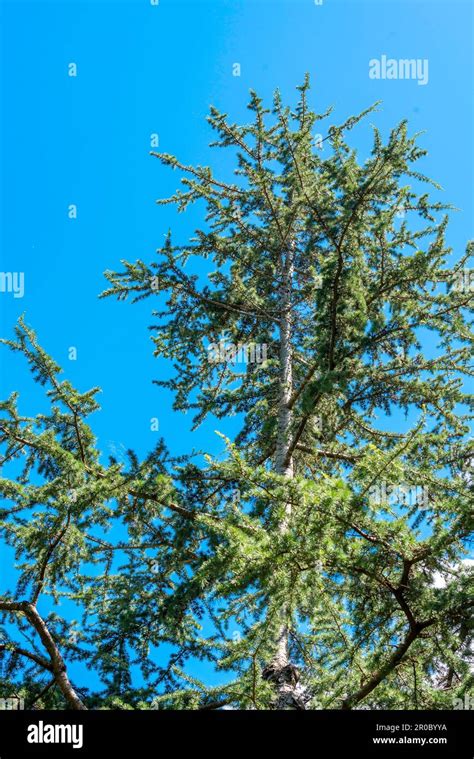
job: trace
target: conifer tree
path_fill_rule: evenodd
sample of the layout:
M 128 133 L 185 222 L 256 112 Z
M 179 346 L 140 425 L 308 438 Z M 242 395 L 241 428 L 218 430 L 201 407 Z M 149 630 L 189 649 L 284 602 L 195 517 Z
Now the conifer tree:
M 50 409 L 33 417 L 22 415 L 17 392 L 0 405 L 1 479 L 0 537 L 3 552 L 6 546 L 12 547 L 18 572 L 8 588 L 5 576 L 0 579 L 0 682 L 2 695 L 23 697 L 25 708 L 133 708 L 149 705 L 158 686 L 181 656 L 160 654 L 159 663 L 150 659 L 150 648 L 169 641 L 192 653 L 194 646 L 194 625 L 181 617 L 179 633 L 174 613 L 154 614 L 160 594 L 171 586 L 170 576 L 184 572 L 179 533 L 173 527 L 175 519 L 188 512 L 172 499 L 174 489 L 166 472 L 168 457 L 161 441 L 141 463 L 130 449 L 125 464 L 111 457 L 106 465 L 87 418 L 98 411 L 97 388 L 81 394 L 66 380 L 59 380 L 60 368 L 39 345 L 34 333 L 21 318 L 16 328 L 16 340 L 1 340 L 28 360 L 35 380 L 46 389 Z M 68 663 L 80 661 L 84 671 L 94 671 L 104 683 L 104 689 L 92 693 L 86 681 L 74 686 L 68 674 Z M 131 671 L 133 664 L 141 667 L 143 687 L 132 686 Z M 160 564 L 155 566 L 154 551 L 160 550 Z
M 468 411 L 472 403 L 464 382 L 471 377 L 467 309 L 473 298 L 468 288 L 457 287 L 472 248 L 447 269 L 447 207 L 416 188 L 433 183 L 413 167 L 425 153 L 402 121 L 385 142 L 375 126 L 372 154 L 361 163 L 345 136 L 373 107 L 339 125 L 326 127 L 327 158 L 316 147 L 314 130 L 322 131 L 330 112 L 318 115 L 309 108 L 307 78 L 293 112 L 276 93 L 271 111 L 251 92 L 251 123 L 239 126 L 213 107 L 208 120 L 218 136 L 213 145 L 234 151 L 234 180 L 218 177 L 209 167 L 185 165 L 171 154 L 153 153 L 164 165 L 181 172 L 183 188 L 159 203 L 175 203 L 180 212 L 201 199 L 207 208 L 206 225 L 189 241 L 175 244 L 170 233 L 155 262 L 123 262 L 124 271 L 106 273 L 111 287 L 103 294 L 138 300 L 152 295 L 158 304 L 152 327 L 156 354 L 172 360 L 175 376 L 156 383 L 175 392 L 175 411 L 195 410 L 195 426 L 208 417 L 238 416 L 243 422 L 223 461 L 210 459 L 204 470 L 194 463 L 184 467 L 180 486 L 196 518 L 211 520 L 198 567 L 180 591 L 188 609 L 207 603 L 217 632 L 205 645 L 220 667 L 232 671 L 237 678 L 223 688 L 221 698 L 240 708 L 352 708 L 362 703 L 385 707 L 434 707 L 468 686 L 470 645 L 468 593 L 462 560 L 470 532 Z M 266 361 L 236 365 L 234 355 L 240 346 L 266 346 Z M 163 695 L 163 703 L 183 705 L 182 691 Z M 390 419 L 404 416 L 406 432 L 390 431 Z M 435 573 L 452 578 L 443 589 L 434 586 Z M 192 682 L 187 697 L 196 700 L 204 686 Z M 406 502 L 407 489 L 423 493 L 421 502 Z M 237 640 L 225 633 L 238 629 Z
M 14 547 L 21 574 L 16 590 L 1 589 L 3 683 L 19 682 L 30 703 L 74 707 L 252 709 L 450 708 L 471 686 L 472 607 L 465 556 L 472 528 L 469 429 L 470 332 L 466 313 L 473 295 L 460 284 L 472 248 L 448 267 L 447 207 L 415 189 L 430 181 L 412 167 L 425 154 L 402 122 L 385 141 L 375 128 L 372 154 L 361 163 L 345 136 L 372 108 L 338 126 L 323 127 L 330 115 L 311 112 L 306 79 L 293 112 L 276 96 L 271 110 L 253 92 L 250 99 L 251 122 L 241 127 L 213 108 L 208 120 L 217 134 L 215 145 L 233 150 L 236 179 L 217 178 L 209 167 L 187 166 L 168 154 L 156 154 L 162 163 L 182 172 L 183 189 L 162 203 L 176 203 L 180 212 L 199 199 L 206 203 L 206 222 L 191 241 L 175 244 L 170 233 L 154 262 L 123 262 L 123 272 L 106 272 L 111 285 L 104 295 L 137 300 L 151 296 L 157 304 L 151 329 L 156 354 L 173 362 L 174 377 L 156 383 L 174 391 L 176 412 L 192 409 L 196 427 L 207 417 L 237 416 L 241 427 L 233 439 L 222 438 L 225 455 L 172 459 L 162 442 L 142 461 L 130 450 L 126 464 L 102 457 L 87 417 L 98 410 L 95 389 L 82 395 L 58 377 L 59 368 L 40 347 L 33 332 L 21 320 L 9 347 L 26 355 L 36 379 L 47 388 L 52 411 L 29 418 L 21 416 L 16 395 L 1 405 L 0 430 L 4 473 L 0 490 L 7 503 L 0 513 L 0 536 Z M 105 689 L 94 694 L 70 681 L 65 662 L 79 660 L 99 673 Z M 199 658 L 222 670 L 222 685 L 211 687 L 193 677 L 191 660 Z M 76 606 L 82 618 L 79 633 L 71 636 L 71 624 L 48 607 L 47 596 Z M 324 158 L 314 140 L 314 129 L 326 133 Z M 140 665 L 143 683 L 134 684 L 132 667 Z M 28 634 L 29 646 L 22 645 L 18 634 Z

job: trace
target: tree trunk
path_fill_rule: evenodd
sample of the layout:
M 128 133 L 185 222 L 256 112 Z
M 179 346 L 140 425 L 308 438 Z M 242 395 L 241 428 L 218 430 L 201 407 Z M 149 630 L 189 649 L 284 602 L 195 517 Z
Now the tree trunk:
M 277 439 L 275 461 L 275 472 L 290 479 L 294 476 L 293 459 L 289 454 L 292 417 L 290 405 L 293 389 L 291 335 L 291 301 L 295 243 L 293 241 L 282 256 L 280 304 L 280 395 L 278 413 Z M 274 685 L 276 693 L 274 709 L 305 709 L 298 686 L 299 674 L 296 666 L 291 663 L 289 656 L 289 641 L 290 609 L 285 603 L 280 610 L 281 622 L 275 644 L 275 653 L 271 662 L 263 670 L 262 676 Z M 291 503 L 286 503 L 285 514 L 279 526 L 281 533 L 285 533 L 289 528 L 291 513 Z

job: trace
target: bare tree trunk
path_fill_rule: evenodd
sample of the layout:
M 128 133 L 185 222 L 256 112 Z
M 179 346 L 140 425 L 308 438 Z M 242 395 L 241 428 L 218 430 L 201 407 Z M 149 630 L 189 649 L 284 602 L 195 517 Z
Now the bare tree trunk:
M 292 242 L 282 256 L 280 307 L 280 390 L 275 467 L 277 473 L 291 479 L 294 474 L 293 460 L 290 451 L 290 440 L 292 417 L 290 402 L 293 391 L 291 336 L 292 327 L 291 320 L 291 302 L 295 244 Z M 277 634 L 275 654 L 271 662 L 263 671 L 263 677 L 274 684 L 276 694 L 274 709 L 304 708 L 304 704 L 298 692 L 299 673 L 295 665 L 291 663 L 289 655 L 290 609 L 285 603 L 280 610 L 281 623 Z M 279 526 L 280 531 L 284 533 L 288 530 L 291 516 L 291 503 L 285 505 L 285 514 Z

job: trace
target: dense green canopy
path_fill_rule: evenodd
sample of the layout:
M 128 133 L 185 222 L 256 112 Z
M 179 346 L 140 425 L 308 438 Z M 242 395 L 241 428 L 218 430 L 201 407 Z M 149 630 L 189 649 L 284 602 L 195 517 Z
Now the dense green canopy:
M 339 126 L 326 126 L 330 113 L 314 114 L 308 105 L 308 80 L 304 81 L 295 110 L 283 106 L 277 93 L 271 110 L 252 92 L 249 124 L 239 126 L 213 108 L 208 121 L 217 134 L 215 145 L 233 150 L 236 176 L 227 182 L 207 167 L 186 166 L 168 154 L 156 154 L 163 164 L 181 172 L 183 188 L 161 203 L 176 203 L 180 211 L 202 199 L 208 214 L 192 240 L 177 245 L 169 234 L 153 263 L 123 261 L 122 272 L 107 272 L 109 296 L 155 299 L 152 328 L 156 355 L 169 358 L 175 370 L 172 379 L 156 383 L 174 391 L 176 412 L 194 409 L 194 423 L 237 414 L 242 426 L 233 440 L 224 439 L 225 456 L 171 458 L 163 442 L 142 462 L 130 451 L 128 463 L 103 463 L 87 418 L 97 407 L 95 389 L 82 395 L 58 377 L 59 368 L 38 345 L 34 333 L 21 321 L 11 348 L 23 352 L 52 403 L 49 414 L 22 418 L 15 396 L 2 404 L 3 461 L 22 460 L 22 473 L 0 480 L 0 490 L 8 503 L 0 513 L 0 535 L 14 547 L 21 574 L 16 590 L 0 589 L 4 623 L 3 681 L 18 682 L 30 701 L 50 679 L 51 687 L 37 702 L 128 708 L 355 708 L 448 708 L 469 688 L 472 634 L 466 548 L 472 529 L 469 429 L 471 334 L 467 323 L 470 287 L 459 287 L 472 248 L 448 267 L 446 207 L 419 189 L 430 181 L 413 168 L 424 153 L 403 122 L 384 140 L 375 127 L 372 154 L 361 163 L 345 136 L 371 109 Z M 103 693 L 88 693 L 85 683 L 59 682 L 64 663 L 79 658 L 104 679 Z M 224 686 L 211 688 L 193 678 L 187 661 L 197 656 L 225 672 Z M 78 634 L 56 611 L 40 617 L 44 596 L 70 600 L 82 618 Z M 39 619 L 51 637 L 50 649 L 39 632 Z M 144 681 L 138 685 L 131 673 L 139 663 Z M 121 540 L 99 537 L 110 528 Z M 314 130 L 326 135 L 321 152 Z

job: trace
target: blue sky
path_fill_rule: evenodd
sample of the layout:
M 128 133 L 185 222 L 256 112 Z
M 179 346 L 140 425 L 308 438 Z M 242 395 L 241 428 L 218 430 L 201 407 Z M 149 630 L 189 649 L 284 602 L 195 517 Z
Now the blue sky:
M 385 133 L 405 117 L 412 132 L 427 130 L 420 143 L 430 152 L 419 168 L 443 185 L 442 199 L 461 209 L 453 215 L 447 238 L 458 256 L 472 235 L 473 201 L 473 6 L 469 0 L 418 2 L 414 0 L 325 0 L 318 6 L 311 0 L 160 0 L 156 7 L 149 0 L 34 2 L 0 0 L 2 30 L 0 112 L 1 131 L 0 271 L 25 272 L 24 298 L 0 292 L 0 334 L 10 337 L 17 317 L 23 312 L 44 346 L 65 369 L 65 375 L 82 391 L 99 384 L 103 411 L 93 419 L 100 446 L 133 447 L 142 455 L 154 445 L 157 434 L 150 431 L 150 417 L 159 417 L 160 431 L 174 454 L 194 448 L 219 449 L 212 419 L 196 432 L 190 433 L 190 416 L 172 413 L 170 395 L 150 382 L 168 372 L 164 361 L 153 359 L 148 326 L 151 301 L 133 307 L 96 297 L 106 286 L 102 271 L 119 267 L 119 258 L 149 260 L 171 227 L 176 242 L 185 242 L 202 220 L 201 208 L 178 217 L 171 207 L 157 207 L 154 201 L 175 191 L 179 177 L 149 155 L 151 134 L 158 133 L 161 150 L 175 154 L 185 163 L 213 163 L 217 174 L 230 170 L 224 152 L 207 148 L 212 136 L 205 118 L 211 103 L 237 120 L 247 120 L 246 104 L 250 87 L 267 99 L 278 86 L 284 99 L 294 101 L 296 88 L 308 70 L 312 80 L 311 104 L 322 113 L 331 103 L 336 108 L 331 123 L 339 123 L 381 98 L 382 107 L 354 131 L 351 143 L 366 153 L 371 135 L 370 121 Z M 22 360 L 0 350 L 0 397 L 19 389 L 24 413 L 37 413 L 40 390 L 33 388 Z M 429 82 L 369 79 L 369 60 L 382 57 L 429 59 Z M 69 204 L 77 205 L 77 219 L 68 219 Z M 67 360 L 70 346 L 77 347 L 77 361 Z M 67 76 L 70 62 L 77 64 L 77 77 Z M 241 76 L 232 76 L 234 63 L 241 65 Z M 227 433 L 230 424 L 223 421 L 218 427 Z

